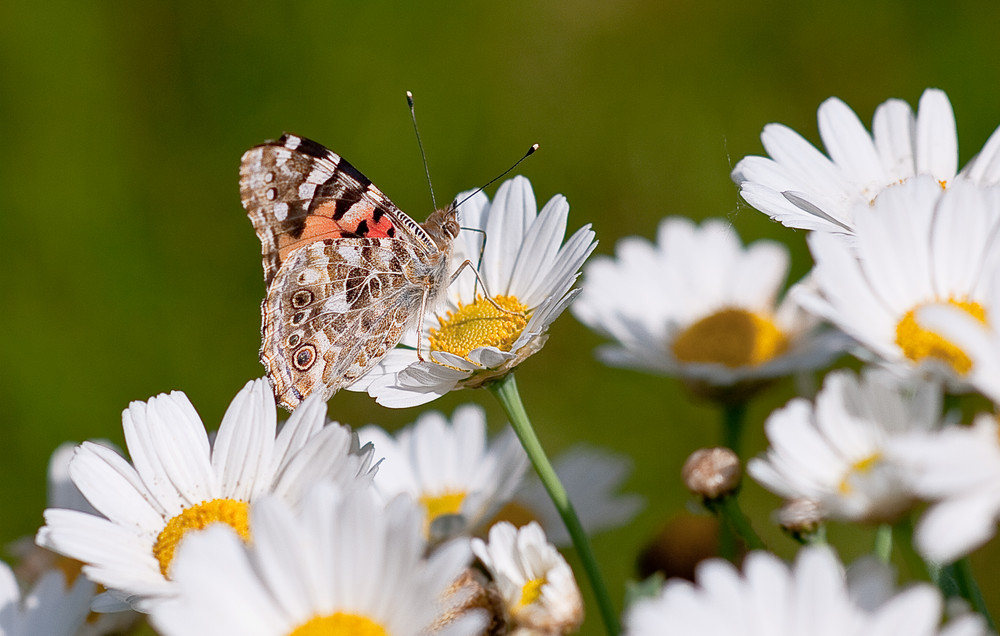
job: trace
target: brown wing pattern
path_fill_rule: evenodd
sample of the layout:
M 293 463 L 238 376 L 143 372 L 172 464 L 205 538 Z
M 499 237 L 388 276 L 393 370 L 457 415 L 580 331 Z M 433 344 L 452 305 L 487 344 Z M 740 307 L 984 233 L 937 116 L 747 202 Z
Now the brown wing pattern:
M 276 396 L 283 405 L 293 408 L 314 390 L 323 390 L 325 398 L 361 377 L 397 344 L 419 311 L 423 296 L 428 290 L 426 279 L 412 264 L 419 258 L 406 243 L 393 239 L 346 238 L 338 240 L 314 243 L 293 252 L 276 273 L 263 306 L 263 337 L 261 358 L 272 380 Z
M 265 282 L 269 286 L 284 261 L 294 250 L 317 241 L 340 238 L 397 238 L 426 245 L 432 242 L 416 223 L 396 207 L 371 181 L 344 159 L 318 143 L 301 137 L 285 134 L 280 139 L 251 148 L 243 156 L 240 169 L 241 200 L 261 241 Z

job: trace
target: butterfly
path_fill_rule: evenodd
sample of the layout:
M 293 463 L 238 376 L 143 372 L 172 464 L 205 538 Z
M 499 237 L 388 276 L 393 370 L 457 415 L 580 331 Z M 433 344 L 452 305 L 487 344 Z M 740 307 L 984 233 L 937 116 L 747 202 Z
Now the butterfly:
M 460 229 L 455 205 L 433 212 L 422 225 L 404 213 L 356 168 L 319 143 L 285 133 L 280 139 L 253 147 L 242 156 L 240 171 L 240 197 L 262 245 L 263 267 L 267 293 L 262 305 L 262 342 L 260 354 L 279 404 L 291 410 L 313 392 L 320 392 L 325 400 L 372 369 L 399 342 L 406 331 L 419 324 L 428 308 L 436 307 L 449 283 L 453 243 Z

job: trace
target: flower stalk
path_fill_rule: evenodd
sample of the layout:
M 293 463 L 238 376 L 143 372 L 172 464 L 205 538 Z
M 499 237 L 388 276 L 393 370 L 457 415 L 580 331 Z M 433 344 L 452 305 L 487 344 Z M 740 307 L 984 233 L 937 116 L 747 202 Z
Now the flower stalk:
M 513 372 L 508 374 L 487 386 L 503 407 L 515 432 L 568 530 L 594 592 L 608 636 L 618 636 L 620 630 L 617 615 L 609 595 L 588 538 L 567 493 L 545 453 L 529 419 L 520 397 Z

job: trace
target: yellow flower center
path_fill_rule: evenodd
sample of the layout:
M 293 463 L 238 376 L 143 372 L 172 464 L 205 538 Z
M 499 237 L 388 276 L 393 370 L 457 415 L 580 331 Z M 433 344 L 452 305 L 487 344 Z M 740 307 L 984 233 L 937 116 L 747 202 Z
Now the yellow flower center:
M 427 494 L 420 495 L 420 501 L 424 506 L 427 512 L 425 523 L 425 534 L 429 533 L 430 525 L 439 517 L 445 515 L 455 515 L 460 513 L 462 504 L 466 495 L 466 491 L 458 491 L 454 492 L 447 492 L 435 495 Z
M 948 363 L 959 375 L 964 375 L 973 367 L 970 358 L 957 346 L 938 334 L 923 328 L 916 322 L 916 312 L 927 304 L 921 304 L 908 311 L 899 322 L 896 329 L 896 343 L 902 350 L 905 356 L 914 362 L 919 362 L 929 357 Z M 987 319 L 985 308 L 977 302 L 949 299 L 946 303 L 964 310 L 984 324 Z
M 531 605 L 539 599 L 541 595 L 542 588 L 547 582 L 546 577 L 536 579 L 532 579 L 526 582 L 522 588 L 521 595 L 518 605 L 520 607 Z
M 788 340 L 778 327 L 768 318 L 742 309 L 727 308 L 706 317 L 693 324 L 676 337 L 671 346 L 673 354 L 678 361 L 684 363 L 717 363 L 732 368 L 761 365 L 787 350 Z
M 504 310 L 500 310 L 482 296 L 478 296 L 475 302 L 467 305 L 460 303 L 457 311 L 447 313 L 447 317 L 439 319 L 440 326 L 436 329 L 430 329 L 430 350 L 445 351 L 464 357 L 468 356 L 469 352 L 479 347 L 493 346 L 503 351 L 508 351 L 526 326 L 528 309 L 513 296 L 496 296 L 493 301 Z
M 189 530 L 201 530 L 213 523 L 223 523 L 231 526 L 246 543 L 250 543 L 250 534 L 248 520 L 248 503 L 227 499 L 216 499 L 201 503 L 186 509 L 180 514 L 170 519 L 158 536 L 152 552 L 159 562 L 161 574 L 169 578 L 169 569 L 177 547 Z
M 854 463 L 842 479 L 838 486 L 838 490 L 841 495 L 847 495 L 851 493 L 853 488 L 850 482 L 852 476 L 859 474 L 864 474 L 869 472 L 878 464 L 881 459 L 881 454 L 876 452 L 872 455 Z
M 290 632 L 288 636 L 388 636 L 386 629 L 379 624 L 366 617 L 342 612 L 337 612 L 327 616 L 318 616 L 311 619 Z

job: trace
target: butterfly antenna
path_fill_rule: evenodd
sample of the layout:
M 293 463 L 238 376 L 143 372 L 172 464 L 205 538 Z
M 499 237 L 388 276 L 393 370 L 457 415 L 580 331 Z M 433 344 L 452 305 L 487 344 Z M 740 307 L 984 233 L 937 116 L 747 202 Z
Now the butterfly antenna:
M 436 201 L 430 176 L 428 164 L 426 156 L 419 132 L 415 113 L 414 102 L 412 92 L 406 91 L 407 102 L 411 115 L 413 126 L 421 156 L 426 178 L 430 192 L 432 200 L 433 209 L 437 209 Z
M 515 169 L 522 162 L 539 149 L 539 143 L 534 143 L 523 156 L 507 169 L 499 175 L 492 179 L 456 204 L 454 207 L 457 208 L 495 182 L 499 180 Z

